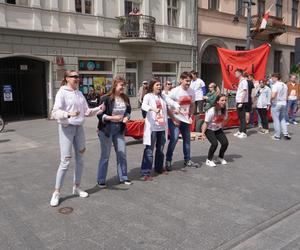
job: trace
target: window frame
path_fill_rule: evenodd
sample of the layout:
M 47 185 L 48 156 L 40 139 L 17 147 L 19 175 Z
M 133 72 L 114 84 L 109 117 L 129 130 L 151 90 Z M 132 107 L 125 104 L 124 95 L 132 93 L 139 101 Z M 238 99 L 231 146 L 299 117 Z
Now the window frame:
M 236 12 L 238 16 L 245 16 L 246 12 L 245 10 L 244 1 L 242 0 L 236 0 Z
M 211 10 L 219 11 L 220 5 L 220 1 L 218 0 L 208 0 L 208 9 Z
M 75 2 L 75 12 L 80 14 L 93 15 L 94 13 L 94 0 L 77 0 L 80 1 L 81 11 L 82 12 L 78 11 L 77 12 L 76 5 L 76 0 L 74 0 Z M 87 1 L 91 2 L 91 13 L 86 13 L 86 3 Z
M 167 22 L 169 26 L 178 27 L 179 23 L 179 1 L 177 0 L 168 0 L 167 3 Z M 176 1 L 176 6 L 173 5 L 173 1 Z M 173 17 L 175 17 L 175 23 L 173 18 Z M 174 14 L 175 12 L 175 16 Z
M 283 15 L 282 11 L 283 3 L 282 5 L 282 0 L 276 0 L 276 17 L 282 18 L 282 13 Z
M 282 51 L 280 50 L 275 50 L 274 53 L 274 72 L 279 73 L 281 73 L 281 65 L 282 55 Z M 278 60 L 277 62 L 277 58 L 278 56 Z
M 298 22 L 299 6 L 299 0 L 292 0 L 292 14 L 291 25 L 292 27 L 296 27 L 298 26 Z
M 257 12 L 259 16 L 263 16 L 265 14 L 266 8 L 265 10 L 266 1 L 264 0 L 258 0 L 257 7 Z

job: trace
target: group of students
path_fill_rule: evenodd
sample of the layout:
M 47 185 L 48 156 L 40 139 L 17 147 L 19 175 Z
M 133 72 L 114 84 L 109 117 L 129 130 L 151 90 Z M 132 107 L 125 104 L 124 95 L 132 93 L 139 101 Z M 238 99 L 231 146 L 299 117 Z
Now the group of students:
M 212 83 L 209 86 L 209 92 L 205 94 L 201 81 L 198 81 L 196 71 L 181 73 L 179 86 L 172 88 L 172 83 L 166 84 L 164 91 L 159 78 L 153 78 L 147 86 L 147 92 L 143 97 L 141 105 L 145 119 L 143 141 L 145 146 L 141 162 L 140 173 L 144 181 L 153 181 L 152 170 L 154 164 L 154 171 L 158 174 L 165 174 L 173 169 L 172 165 L 173 153 L 181 133 L 183 144 L 184 167 L 199 167 L 199 163 L 194 163 L 191 159 L 191 134 L 190 129 L 196 105 L 205 110 L 205 118 L 199 139 L 206 139 L 211 143 L 205 165 L 216 168 L 216 162 L 226 166 L 225 153 L 229 144 L 228 140 L 223 130 L 223 124 L 227 117 L 227 96 L 221 93 L 216 84 Z M 85 150 L 85 138 L 83 126 L 85 117 L 96 115 L 98 119 L 98 134 L 101 152 L 98 167 L 97 182 L 98 188 L 105 188 L 107 172 L 111 149 L 113 144 L 117 157 L 117 172 L 120 184 L 131 185 L 127 172 L 127 160 L 125 136 L 126 123 L 130 120 L 131 108 L 129 98 L 125 93 L 126 83 L 125 79 L 118 76 L 114 78 L 110 92 L 102 97 L 99 106 L 90 109 L 83 95 L 78 89 L 79 77 L 77 70 L 65 71 L 64 79 L 55 99 L 52 115 L 58 122 L 58 126 L 60 150 L 60 164 L 57 171 L 55 189 L 51 198 L 50 205 L 54 207 L 59 205 L 61 188 L 72 157 L 72 148 L 74 148 L 76 164 L 75 164 L 73 194 L 84 198 L 90 196 L 87 192 L 81 189 L 80 185 L 84 162 L 83 157 Z M 261 119 L 262 133 L 268 133 L 267 110 L 271 107 L 272 115 L 274 122 L 275 134 L 273 139 L 279 140 L 282 132 L 285 139 L 292 139 L 287 131 L 286 114 L 287 109 L 288 89 L 287 85 L 281 82 L 279 74 L 272 74 L 272 90 L 267 86 L 265 81 L 261 80 L 255 89 L 255 93 L 257 110 Z M 239 80 L 236 97 L 237 109 L 240 122 L 239 131 L 234 135 L 240 138 L 246 138 L 246 113 L 250 98 L 249 83 L 246 79 L 241 69 L 237 69 L 234 74 Z M 221 145 L 217 161 L 213 160 L 219 142 Z M 169 143 L 165 154 L 163 149 L 169 136 Z M 204 91 L 197 97 L 195 88 Z M 291 90 L 292 95 L 296 94 Z
M 60 199 L 60 193 L 66 173 L 69 167 L 73 148 L 75 155 L 75 164 L 73 194 L 84 198 L 90 195 L 80 188 L 81 178 L 84 164 L 83 157 L 85 150 L 85 136 L 83 126 L 85 117 L 96 115 L 98 119 L 98 134 L 101 152 L 98 166 L 97 183 L 99 188 L 105 188 L 107 172 L 112 143 L 117 156 L 117 172 L 120 184 L 131 185 L 132 183 L 127 176 L 127 167 L 125 133 L 126 125 L 130 118 L 131 108 L 129 99 L 125 93 L 125 79 L 121 77 L 114 78 L 111 91 L 101 98 L 100 105 L 90 109 L 83 95 L 78 89 L 79 77 L 77 70 L 65 71 L 64 79 L 55 99 L 52 115 L 58 122 L 58 127 L 60 150 L 60 163 L 57 171 L 55 188 L 49 204 L 54 207 L 59 205 Z M 190 159 L 190 127 L 195 106 L 195 91 L 190 88 L 192 77 L 191 72 L 183 72 L 180 76 L 180 85 L 167 92 L 162 90 L 162 85 L 159 79 L 153 78 L 148 86 L 148 93 L 143 97 L 142 108 L 146 113 L 143 142 L 145 149 L 142 157 L 140 173 L 144 181 L 153 181 L 152 169 L 154 161 L 154 171 L 158 174 L 163 174 L 172 171 L 172 158 L 180 133 L 181 133 L 183 141 L 184 167 L 200 167 Z M 226 95 L 219 95 L 215 101 L 215 105 L 208 110 L 203 127 L 202 140 L 206 137 L 211 143 L 207 163 L 214 164 L 212 160 L 217 147 L 218 139 L 222 145 L 219 156 L 221 164 L 228 164 L 223 157 L 228 146 L 228 141 L 222 129 L 222 123 L 226 116 Z M 169 133 L 170 137 L 165 160 L 164 147 Z
M 268 113 L 270 109 L 274 127 L 274 134 L 271 139 L 280 140 L 282 137 L 287 140 L 291 139 L 287 126 L 290 121 L 290 113 L 292 113 L 291 123 L 296 124 L 297 101 L 300 94 L 300 86 L 297 82 L 297 77 L 291 74 L 289 82 L 285 83 L 281 81 L 281 75 L 277 73 L 273 73 L 268 81 L 262 79 L 256 82 L 253 77 L 253 75 L 244 74 L 241 69 L 236 69 L 235 74 L 239 81 L 236 95 L 237 111 L 240 124 L 239 129 L 234 135 L 240 138 L 247 138 L 247 132 L 246 134 L 247 125 L 253 117 L 255 110 L 258 115 L 258 122 L 261 129 L 259 132 L 262 134 L 269 134 Z

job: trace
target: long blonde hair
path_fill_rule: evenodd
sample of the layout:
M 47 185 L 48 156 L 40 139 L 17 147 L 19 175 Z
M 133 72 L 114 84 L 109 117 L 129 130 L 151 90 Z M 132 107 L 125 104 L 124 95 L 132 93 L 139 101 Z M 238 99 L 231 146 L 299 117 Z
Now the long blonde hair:
M 67 80 L 66 79 L 70 74 L 74 72 L 78 73 L 78 71 L 74 70 L 66 70 L 64 73 L 64 77 L 62 81 L 61 82 L 60 86 L 65 86 L 67 84 Z

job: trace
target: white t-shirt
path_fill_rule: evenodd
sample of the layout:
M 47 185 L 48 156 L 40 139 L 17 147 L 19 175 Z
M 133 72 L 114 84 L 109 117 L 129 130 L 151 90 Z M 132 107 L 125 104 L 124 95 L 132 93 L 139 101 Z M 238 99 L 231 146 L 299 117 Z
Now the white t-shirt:
M 248 101 L 248 83 L 246 79 L 242 78 L 239 83 L 238 86 L 238 88 L 236 94 L 236 103 L 247 103 Z M 246 91 L 245 96 L 243 102 L 242 100 L 242 96 L 244 92 L 245 89 Z
M 177 87 L 172 89 L 169 95 L 169 97 L 178 103 L 179 103 L 180 107 L 181 114 L 185 117 L 186 120 L 189 120 L 190 109 L 190 105 L 195 102 L 195 92 L 193 89 L 189 88 L 186 90 L 185 90 L 180 86 Z
M 191 83 L 190 88 L 194 90 L 195 92 L 195 101 L 198 101 L 203 100 L 203 92 L 202 88 L 206 86 L 205 85 L 204 81 L 199 78 L 195 79 L 197 80 L 192 80 Z
M 114 102 L 114 106 L 113 108 L 112 115 L 117 115 L 124 116 L 125 112 L 126 112 L 126 108 L 127 108 L 125 103 L 123 99 L 119 98 L 116 98 Z
M 207 128 L 211 130 L 216 131 L 222 128 L 223 127 L 223 123 L 225 119 L 226 116 L 225 116 L 221 114 L 216 115 L 215 112 L 215 107 L 213 107 L 206 111 L 205 116 L 205 122 L 206 122 L 208 126 Z
M 288 88 L 286 84 L 280 81 L 278 81 L 272 85 L 272 93 L 277 93 L 277 95 L 275 99 L 273 99 L 272 104 L 275 105 L 286 105 L 287 100 L 287 96 Z

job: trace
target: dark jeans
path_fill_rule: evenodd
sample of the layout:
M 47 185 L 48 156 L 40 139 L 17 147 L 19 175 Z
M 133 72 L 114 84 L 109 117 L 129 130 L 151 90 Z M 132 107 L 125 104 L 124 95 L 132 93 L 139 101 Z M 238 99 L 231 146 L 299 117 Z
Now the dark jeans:
M 197 112 L 201 114 L 205 112 L 203 111 L 204 107 L 204 100 L 199 100 L 201 101 L 196 101 L 195 103 L 195 107 L 194 114 L 197 114 Z
M 246 118 L 245 105 L 243 102 L 242 107 L 238 108 L 240 107 L 238 107 L 239 103 L 237 103 L 237 108 L 238 118 L 240 123 L 239 128 L 239 132 L 241 132 L 242 134 L 242 132 L 246 133 Z
M 181 122 L 179 127 L 176 127 L 171 119 L 168 119 L 168 122 L 170 134 L 170 140 L 168 146 L 166 157 L 167 162 L 168 161 L 172 161 L 173 153 L 177 143 L 179 136 L 179 132 L 181 133 L 183 141 L 183 148 L 184 160 L 186 161 L 190 160 L 190 124 L 182 122 Z
M 218 129 L 220 130 L 215 131 L 208 129 L 207 129 L 205 133 L 205 134 L 207 138 L 211 144 L 208 154 L 208 159 L 211 160 L 212 160 L 215 152 L 218 146 L 218 141 L 220 142 L 221 146 L 219 154 L 219 157 L 223 159 L 224 157 L 224 155 L 228 147 L 229 143 L 226 136 L 223 131 L 223 129 Z
M 163 151 L 165 143 L 165 131 L 153 131 L 151 135 L 151 146 L 147 144 L 144 150 L 142 162 L 141 167 L 141 175 L 144 176 L 149 176 L 151 173 L 151 171 L 153 163 L 153 158 L 154 146 L 156 147 L 155 154 L 154 168 L 157 173 L 161 173 L 163 171 L 164 155 Z
M 258 108 L 257 110 L 261 120 L 261 124 L 263 128 L 264 129 L 268 130 L 269 129 L 268 120 L 267 113 L 267 109 L 265 108 Z

